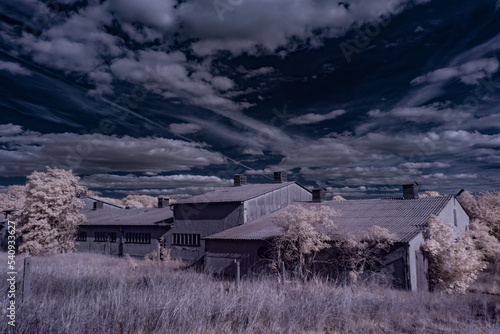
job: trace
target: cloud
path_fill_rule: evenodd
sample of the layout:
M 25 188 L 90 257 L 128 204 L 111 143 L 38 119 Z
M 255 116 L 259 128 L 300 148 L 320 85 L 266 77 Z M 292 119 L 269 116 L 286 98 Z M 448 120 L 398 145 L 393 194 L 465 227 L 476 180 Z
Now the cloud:
M 0 62 L 0 71 L 6 71 L 14 75 L 29 76 L 33 73 L 29 70 L 16 63 L 1 61 Z
M 462 122 L 473 117 L 471 114 L 459 109 L 460 108 L 454 109 L 437 103 L 419 107 L 397 107 L 386 112 L 382 112 L 378 109 L 369 111 L 368 114 L 372 119 L 380 119 L 384 127 L 386 127 L 391 123 L 398 123 L 402 120 L 418 123 L 443 123 L 450 122 L 452 123 L 459 119 Z
M 0 174 L 6 176 L 25 176 L 36 170 L 48 165 L 73 170 L 78 173 L 86 174 L 116 172 L 154 172 L 158 173 L 171 171 L 188 170 L 192 168 L 225 163 L 225 159 L 221 154 L 212 152 L 205 149 L 203 144 L 163 138 L 145 137 L 141 138 L 110 136 L 95 134 L 82 135 L 69 133 L 54 134 L 56 133 L 44 134 L 36 132 L 27 131 L 11 136 L 0 136 L 0 158 L 3 162 L 0 167 Z
M 172 133 L 180 135 L 188 134 L 192 134 L 198 132 L 202 127 L 196 124 L 188 123 L 174 123 L 169 125 L 169 129 Z
M 103 174 L 95 174 L 90 176 L 86 176 L 82 178 L 81 183 L 89 188 L 106 189 L 127 189 L 131 190 L 138 189 L 164 189 L 162 190 L 191 187 L 189 188 L 210 187 L 232 186 L 232 180 L 223 179 L 216 176 L 194 175 L 183 175 L 183 174 L 159 176 L 139 176 L 131 174 L 125 175 Z
M 300 116 L 289 119 L 287 123 L 295 125 L 300 125 L 318 123 L 327 120 L 334 119 L 346 113 L 346 111 L 341 109 L 337 110 L 335 110 L 330 112 L 326 114 L 318 114 L 310 113 Z
M 356 24 L 361 24 L 368 21 L 377 21 L 379 17 L 378 13 L 393 14 L 399 13 L 408 1 L 401 0 L 397 1 L 377 0 L 368 2 L 358 0 L 350 1 L 349 10 L 335 2 L 324 2 L 320 4 L 314 1 L 304 1 L 291 3 L 285 0 L 279 0 L 270 2 L 265 0 L 231 2 L 223 6 L 217 6 L 218 2 L 184 2 L 179 7 L 179 16 L 187 35 L 198 40 L 192 44 L 193 50 L 200 56 L 214 55 L 221 50 L 229 51 L 234 55 L 247 54 L 274 53 L 280 46 L 291 52 L 300 44 L 316 47 L 321 47 L 323 38 L 342 36 L 351 27 Z
M 8 123 L 10 124 L 0 124 L 0 136 L 4 137 L 16 135 L 22 133 L 23 131 L 21 126 L 12 124 L 13 123 Z
M 427 73 L 426 75 L 420 76 L 412 80 L 410 84 L 434 83 L 446 81 L 452 79 L 459 78 L 462 83 L 469 85 L 474 85 L 478 83 L 478 80 L 497 72 L 499 68 L 499 61 L 495 58 L 483 58 L 467 62 L 467 63 L 457 66 L 443 68 Z

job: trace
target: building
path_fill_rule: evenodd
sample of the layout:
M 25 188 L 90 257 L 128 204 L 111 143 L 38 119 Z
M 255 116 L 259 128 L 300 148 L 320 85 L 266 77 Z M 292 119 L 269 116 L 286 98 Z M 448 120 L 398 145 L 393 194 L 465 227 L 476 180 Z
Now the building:
M 424 243 L 423 228 L 432 214 L 441 220 L 454 226 L 458 237 L 468 230 L 469 218 L 454 196 L 446 196 L 418 198 L 418 187 L 411 185 L 404 185 L 404 197 L 400 199 L 385 199 L 330 201 L 323 201 L 321 190 L 313 191 L 314 202 L 296 204 L 307 207 L 316 206 L 327 206 L 340 212 L 341 216 L 334 219 L 335 223 L 338 227 L 330 237 L 334 240 L 339 240 L 349 234 L 355 234 L 376 225 L 387 229 L 396 235 L 396 242 L 384 259 L 384 271 L 392 275 L 394 285 L 409 290 L 428 290 L 428 284 L 426 276 L 427 260 L 419 247 Z M 235 259 L 239 261 L 243 273 L 264 263 L 274 238 L 281 234 L 282 230 L 273 223 L 273 218 L 282 210 L 278 210 L 244 225 L 232 228 L 206 237 L 205 270 L 211 273 L 231 274 L 233 267 L 232 263 Z M 331 247 L 319 253 L 316 259 L 325 260 L 336 254 Z
M 202 260 L 205 254 L 205 237 L 242 225 L 246 225 L 260 218 L 296 202 L 312 201 L 311 192 L 296 182 L 287 182 L 286 171 L 274 172 L 274 183 L 264 184 L 247 184 L 245 175 L 235 175 L 233 187 L 220 188 L 212 192 L 182 200 L 173 204 L 174 220 L 174 226 L 167 234 L 167 246 L 171 251 L 171 256 L 192 263 Z
M 81 252 L 89 252 L 121 256 L 125 254 L 136 257 L 142 257 L 154 251 L 159 253 L 160 247 L 166 247 L 162 238 L 173 225 L 173 213 L 169 206 L 160 208 L 136 208 L 117 210 L 106 210 L 100 209 L 84 211 L 87 221 L 79 226 L 77 238 L 77 250 Z
M 84 202 L 85 206 L 84 206 L 83 210 L 88 210 L 107 209 L 125 209 L 125 207 L 123 206 L 116 205 L 94 197 L 90 196 L 82 196 L 80 199 Z

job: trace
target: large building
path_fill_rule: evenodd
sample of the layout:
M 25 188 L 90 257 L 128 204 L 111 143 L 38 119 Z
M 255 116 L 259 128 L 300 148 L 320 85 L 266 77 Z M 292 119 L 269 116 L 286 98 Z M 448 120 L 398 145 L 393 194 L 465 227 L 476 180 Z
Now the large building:
M 384 271 L 391 274 L 395 286 L 410 290 L 428 290 L 426 274 L 427 260 L 421 250 L 421 246 L 424 242 L 423 229 L 432 214 L 439 219 L 454 226 L 458 237 L 468 230 L 469 218 L 454 196 L 446 196 L 418 198 L 415 185 L 406 185 L 404 195 L 401 199 L 351 200 L 339 201 L 323 201 L 319 196 L 319 201 L 315 202 L 296 204 L 305 207 L 320 206 L 327 206 L 339 212 L 340 216 L 334 219 L 337 228 L 330 237 L 334 240 L 339 240 L 350 234 L 355 234 L 366 230 L 373 226 L 379 226 L 385 228 L 396 236 L 396 242 L 384 259 Z M 241 269 L 244 272 L 266 262 L 266 253 L 273 244 L 273 240 L 283 232 L 274 222 L 273 218 L 285 208 L 259 218 L 248 224 L 232 228 L 212 235 L 205 238 L 206 246 L 205 265 L 207 272 L 231 274 L 234 260 L 240 261 Z M 334 248 L 329 248 L 317 255 L 317 260 L 328 261 L 328 257 L 335 256 Z
M 87 221 L 79 226 L 79 231 L 77 237 L 77 250 L 81 252 L 89 252 L 121 256 L 127 254 L 134 257 L 142 257 L 155 251 L 160 255 L 160 247 L 165 247 L 165 243 L 162 238 L 173 225 L 173 214 L 168 204 L 166 207 L 158 208 L 135 208 L 115 210 L 105 210 L 101 209 L 89 210 L 84 211 Z
M 205 238 L 209 236 L 241 225 L 245 225 L 296 202 L 312 201 L 312 195 L 310 191 L 297 183 L 287 181 L 286 171 L 274 172 L 274 183 L 264 184 L 247 184 L 245 175 L 235 175 L 233 187 L 220 188 L 212 192 L 182 200 L 173 204 L 174 220 L 174 227 L 166 234 L 167 246 L 171 251 L 171 256 L 192 263 L 202 260 L 205 254 Z

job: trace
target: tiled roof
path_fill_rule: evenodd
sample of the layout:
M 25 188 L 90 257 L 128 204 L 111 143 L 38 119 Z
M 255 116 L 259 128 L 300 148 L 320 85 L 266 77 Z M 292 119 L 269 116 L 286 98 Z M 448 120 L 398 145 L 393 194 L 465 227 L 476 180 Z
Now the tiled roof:
M 160 226 L 172 223 L 173 221 L 173 211 L 168 207 L 166 208 L 136 208 L 120 210 L 105 210 L 107 209 L 89 210 L 83 212 L 87 218 L 87 222 L 83 223 L 84 226 L 97 225 L 137 225 Z
M 431 197 L 416 199 L 399 200 L 387 199 L 332 201 L 317 203 L 295 203 L 304 207 L 316 206 L 328 206 L 341 212 L 341 216 L 335 218 L 334 222 L 338 226 L 331 238 L 339 238 L 349 233 L 357 233 L 375 225 L 386 228 L 397 236 L 397 241 L 404 242 L 409 241 L 420 232 L 421 228 L 427 221 L 430 215 L 437 215 L 452 198 L 451 194 L 450 196 Z M 246 240 L 267 239 L 281 234 L 282 230 L 273 223 L 273 217 L 286 208 L 284 208 L 250 223 L 238 226 L 210 236 L 205 239 L 235 239 Z
M 180 200 L 173 204 L 200 203 L 210 203 L 233 202 L 242 202 L 265 194 L 273 191 L 297 183 L 293 182 L 285 182 L 283 183 L 255 184 L 248 184 L 240 186 L 225 187 L 217 189 L 211 192 L 195 196 L 182 200 Z

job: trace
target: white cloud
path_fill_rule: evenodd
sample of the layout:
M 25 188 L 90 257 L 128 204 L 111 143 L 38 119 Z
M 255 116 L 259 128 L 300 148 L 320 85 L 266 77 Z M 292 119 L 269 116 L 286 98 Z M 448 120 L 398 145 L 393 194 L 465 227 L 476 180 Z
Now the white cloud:
M 162 31 L 169 31 L 174 29 L 177 20 L 174 8 L 177 2 L 172 0 L 143 0 L 139 1 L 131 0 L 109 0 L 109 10 L 116 12 L 118 17 L 121 22 L 135 23 L 139 22 Z
M 327 120 L 334 119 L 346 113 L 346 111 L 341 109 L 337 110 L 335 110 L 330 112 L 326 114 L 318 114 L 310 113 L 289 119 L 287 123 L 295 125 L 300 125 L 318 123 Z
M 162 138 L 153 138 L 149 137 L 141 138 L 110 136 L 95 134 L 82 135 L 69 133 L 55 134 L 43 134 L 27 131 L 21 134 L 0 137 L 0 174 L 7 176 L 25 176 L 42 166 L 50 165 L 67 169 L 72 169 L 76 172 L 86 174 L 116 172 L 163 172 L 181 170 L 188 170 L 192 168 L 225 163 L 225 159 L 221 154 L 212 152 L 205 149 L 202 144 Z
M 169 125 L 169 129 L 172 133 L 180 135 L 196 133 L 197 132 L 201 129 L 201 126 L 197 125 L 198 124 L 186 123 L 174 123 Z
M 402 5 L 409 2 L 405 0 L 394 1 L 382 0 L 365 1 L 357 0 L 350 1 L 349 10 L 335 2 L 324 2 L 320 4 L 314 1 L 303 1 L 291 3 L 285 0 L 279 0 L 270 2 L 265 0 L 240 1 L 222 10 L 216 6 L 217 2 L 184 2 L 179 7 L 179 17 L 187 34 L 191 37 L 201 39 L 192 45 L 195 52 L 202 56 L 212 55 L 221 50 L 228 50 L 234 55 L 238 55 L 244 52 L 255 54 L 260 52 L 271 53 L 275 52 L 278 47 L 284 47 L 291 51 L 298 45 L 290 42 L 293 37 L 299 42 L 306 42 L 312 47 L 322 46 L 322 38 L 342 36 L 354 24 L 377 20 L 381 12 L 395 14 L 402 10 Z
M 439 69 L 428 73 L 426 75 L 420 76 L 412 80 L 411 84 L 433 83 L 446 81 L 452 79 L 459 78 L 464 84 L 471 85 L 477 84 L 478 80 L 497 72 L 499 68 L 499 61 L 495 58 L 483 58 L 467 62 L 459 66 L 448 67 Z
M 176 175 L 156 176 L 139 176 L 130 174 L 128 175 L 101 174 L 95 174 L 90 176 L 86 176 L 82 178 L 81 183 L 89 188 L 104 189 L 160 189 L 164 190 L 191 187 L 189 188 L 210 187 L 232 186 L 232 180 L 223 179 L 216 176 L 192 175 L 184 175 L 180 174 Z
M 33 73 L 29 70 L 16 63 L 1 61 L 0 62 L 0 71 L 6 71 L 14 75 L 29 76 Z
M 23 131 L 21 126 L 12 124 L 13 123 L 10 123 L 6 124 L 0 124 L 0 136 L 4 137 L 16 135 L 22 133 Z

